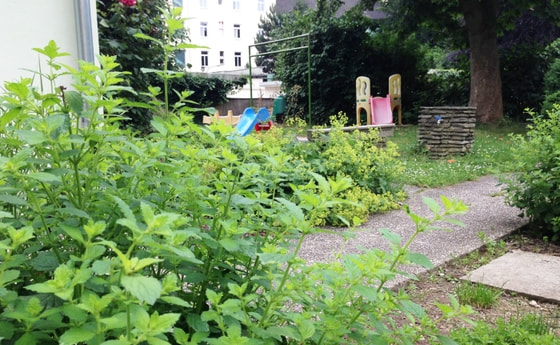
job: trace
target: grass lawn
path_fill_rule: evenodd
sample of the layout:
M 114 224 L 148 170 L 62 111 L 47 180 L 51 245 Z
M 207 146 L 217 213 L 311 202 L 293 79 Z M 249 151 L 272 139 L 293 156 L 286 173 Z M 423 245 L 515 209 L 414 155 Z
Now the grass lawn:
M 508 162 L 512 161 L 510 133 L 524 133 L 524 125 L 516 123 L 504 125 L 478 125 L 475 129 L 475 139 L 473 151 L 463 156 L 451 156 L 444 159 L 431 159 L 426 153 L 421 151 L 417 143 L 417 126 L 410 125 L 396 128 L 394 136 L 388 139 L 398 145 L 402 160 L 406 168 L 402 176 L 403 180 L 406 184 L 422 187 L 439 187 L 476 179 L 485 175 L 509 172 Z

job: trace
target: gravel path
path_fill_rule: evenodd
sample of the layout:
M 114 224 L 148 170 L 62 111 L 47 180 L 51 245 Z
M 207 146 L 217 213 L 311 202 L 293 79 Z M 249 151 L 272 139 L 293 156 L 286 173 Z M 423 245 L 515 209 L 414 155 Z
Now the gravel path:
M 487 176 L 477 180 L 437 189 L 421 189 L 414 187 L 405 188 L 409 197 L 405 202 L 414 213 L 424 216 L 430 216 L 430 212 L 427 206 L 422 202 L 422 197 L 426 196 L 439 201 L 441 195 L 462 201 L 469 206 L 469 211 L 465 214 L 454 217 L 465 223 L 465 227 L 444 225 L 454 231 L 435 231 L 419 234 L 411 246 L 412 251 L 422 253 L 429 257 L 436 267 L 448 261 L 471 252 L 483 245 L 478 233 L 483 231 L 489 241 L 505 236 L 526 224 L 528 219 L 519 217 L 520 210 L 506 205 L 503 192 L 495 176 Z M 307 237 L 300 252 L 300 256 L 309 262 L 327 262 L 334 259 L 336 253 L 345 254 L 359 252 L 361 248 L 377 248 L 388 250 L 389 246 L 379 233 L 379 229 L 387 228 L 400 235 L 404 242 L 414 233 L 414 224 L 403 210 L 396 210 L 385 213 L 373 215 L 366 223 L 357 228 L 355 237 L 346 242 L 341 236 L 330 234 L 317 234 Z M 423 268 L 416 266 L 412 266 L 404 269 L 408 272 L 418 274 L 424 272 Z M 333 229 L 342 233 L 343 229 Z

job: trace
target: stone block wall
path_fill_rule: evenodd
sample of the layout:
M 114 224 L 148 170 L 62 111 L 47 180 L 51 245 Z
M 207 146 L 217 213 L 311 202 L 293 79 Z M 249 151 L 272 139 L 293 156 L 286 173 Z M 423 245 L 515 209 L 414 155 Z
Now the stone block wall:
M 476 120 L 476 107 L 445 107 L 421 107 L 418 122 L 418 142 L 428 153 L 431 158 L 444 158 L 451 155 L 463 155 L 468 152 L 471 152 L 474 144 L 474 132 Z

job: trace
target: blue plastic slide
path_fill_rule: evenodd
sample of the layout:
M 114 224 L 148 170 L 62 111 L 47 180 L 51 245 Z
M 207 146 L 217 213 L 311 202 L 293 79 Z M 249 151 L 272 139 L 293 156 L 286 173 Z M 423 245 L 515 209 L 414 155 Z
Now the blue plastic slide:
M 258 122 L 265 121 L 271 116 L 266 108 L 260 108 L 257 113 L 251 108 L 246 108 L 243 114 L 236 127 L 237 130 L 242 137 L 250 133 Z

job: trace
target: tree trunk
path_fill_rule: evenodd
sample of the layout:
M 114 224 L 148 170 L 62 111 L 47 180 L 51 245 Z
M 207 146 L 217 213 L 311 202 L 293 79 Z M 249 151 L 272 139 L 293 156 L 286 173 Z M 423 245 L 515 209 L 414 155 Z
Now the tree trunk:
M 483 123 L 490 123 L 495 122 L 503 118 L 502 88 L 498 48 L 497 37 L 497 22 L 498 0 L 459 0 L 466 24 L 471 55 L 470 63 L 471 81 L 469 106 L 477 107 L 477 121 Z

